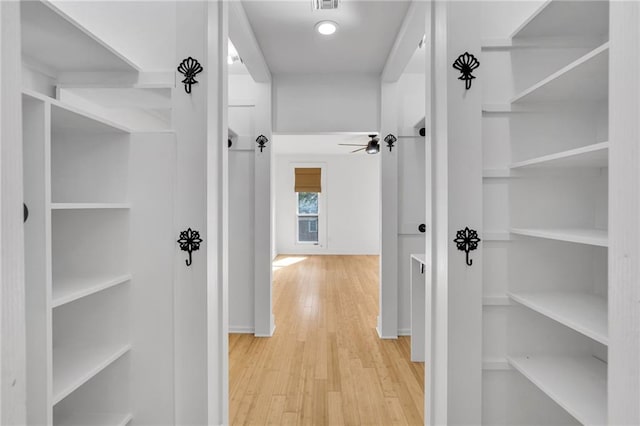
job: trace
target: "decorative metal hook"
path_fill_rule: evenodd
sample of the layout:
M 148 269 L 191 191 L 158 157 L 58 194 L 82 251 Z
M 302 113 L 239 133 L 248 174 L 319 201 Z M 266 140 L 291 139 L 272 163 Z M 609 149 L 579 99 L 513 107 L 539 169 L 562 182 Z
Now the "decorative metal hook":
M 200 237 L 199 231 L 192 230 L 191 228 L 187 228 L 189 229 L 181 232 L 178 242 L 182 251 L 187 251 L 190 257 L 185 262 L 187 266 L 191 266 L 192 262 L 192 252 L 200 249 L 200 245 L 203 241 Z
M 264 135 L 260 135 L 256 140 L 257 143 L 259 148 L 260 148 L 260 152 L 263 152 L 263 150 L 266 146 L 266 142 L 267 144 L 269 140 Z
M 191 57 L 187 57 L 189 58 L 183 60 L 177 68 L 178 71 L 186 77 L 181 81 L 184 85 L 186 93 L 191 94 L 191 86 L 199 82 L 195 79 L 196 75 L 203 71 L 203 68 L 199 62 L 195 59 Z
M 465 89 L 468 90 L 471 88 L 472 80 L 477 78 L 471 74 L 475 69 L 479 67 L 480 63 L 475 57 L 475 56 L 467 52 L 460 55 L 453 64 L 453 68 L 460 71 L 461 75 L 458 79 L 465 81 Z
M 481 240 L 478 236 L 477 231 L 465 227 L 465 229 L 457 231 L 456 237 L 453 241 L 457 244 L 457 249 L 466 253 L 466 264 L 471 267 L 473 262 L 469 257 L 469 252 L 477 249 L 478 244 Z
M 386 142 L 390 152 L 391 152 L 394 145 L 397 141 L 397 139 L 393 134 L 389 134 L 384 138 L 384 142 Z

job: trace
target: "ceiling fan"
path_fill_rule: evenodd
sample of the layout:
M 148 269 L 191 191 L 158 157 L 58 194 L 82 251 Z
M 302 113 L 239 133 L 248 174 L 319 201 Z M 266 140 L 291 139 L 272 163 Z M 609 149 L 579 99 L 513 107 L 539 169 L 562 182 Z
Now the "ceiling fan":
M 344 146 L 355 146 L 362 147 L 350 152 L 354 153 L 365 150 L 369 154 L 377 154 L 380 150 L 379 139 L 378 135 L 372 134 L 368 135 L 370 139 L 367 144 L 338 144 Z

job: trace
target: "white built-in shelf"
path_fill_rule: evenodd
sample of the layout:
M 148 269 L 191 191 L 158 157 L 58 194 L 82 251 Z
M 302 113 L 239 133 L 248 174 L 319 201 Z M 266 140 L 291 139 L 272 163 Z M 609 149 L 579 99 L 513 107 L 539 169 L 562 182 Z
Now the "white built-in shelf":
M 553 154 L 548 155 L 528 160 L 517 162 L 511 165 L 511 169 L 540 168 L 597 168 L 608 167 L 609 142 L 602 142 L 594 144 Z
M 130 209 L 131 205 L 128 203 L 51 203 L 51 210 L 91 210 L 126 209 Z
M 120 133 L 125 134 L 132 133 L 133 130 L 108 118 L 103 117 L 95 113 L 73 105 L 55 99 L 29 89 L 22 89 L 23 96 L 27 96 L 34 99 L 51 104 L 51 124 L 53 132 L 66 131 L 64 130 L 104 133 Z
M 89 112 L 81 109 L 52 99 L 50 101 L 52 105 L 51 120 L 51 125 L 54 132 L 65 131 L 77 131 L 109 133 L 130 133 L 131 130 L 117 123 Z
M 75 105 L 84 110 L 92 112 L 101 117 L 108 117 L 115 122 L 120 123 L 133 131 L 151 131 L 166 132 L 171 130 L 172 91 L 175 85 L 175 78 L 172 73 L 170 84 L 148 86 L 150 85 L 135 85 L 127 87 L 111 86 L 96 87 L 74 86 L 58 86 L 58 99 L 68 105 Z
M 68 416 L 55 418 L 54 425 L 77 426 L 127 426 L 133 419 L 133 415 L 130 413 L 126 414 L 118 413 L 86 413 L 74 412 Z
M 482 112 L 485 113 L 508 113 L 512 112 L 512 105 L 508 103 L 504 104 L 496 104 L 484 103 L 486 104 L 482 104 Z
M 54 348 L 53 357 L 53 405 L 57 404 L 77 389 L 131 350 L 131 345 L 127 344 L 126 345 L 102 346 L 88 345 L 81 348 L 76 347 L 70 348 Z
M 65 13 L 51 2 L 37 0 L 21 2 L 22 55 L 26 63 L 42 68 L 46 68 L 56 73 L 65 72 L 137 72 L 141 69 L 129 59 L 93 34 L 86 28 Z
M 56 280 L 53 285 L 53 296 L 52 307 L 56 308 L 80 299 L 128 282 L 131 280 L 132 276 L 128 274 L 108 278 L 94 279 L 78 279 Z
M 525 103 L 549 103 L 570 101 L 574 102 L 583 101 L 597 101 L 606 99 L 608 95 L 608 73 L 609 43 L 607 42 L 558 71 L 515 96 L 512 100 L 512 104 Z
M 607 302 L 606 298 L 587 293 L 551 291 L 547 292 L 509 292 L 509 298 L 537 312 L 585 335 L 604 345 L 608 344 Z
M 565 410 L 584 425 L 605 425 L 607 421 L 607 364 L 591 356 L 577 357 L 555 356 L 542 356 L 532 355 L 520 357 L 508 357 L 509 363 Z
M 607 230 L 579 228 L 547 228 L 543 229 L 535 228 L 512 228 L 510 233 L 525 236 L 562 241 L 590 245 L 608 247 L 608 234 Z
M 528 17 L 514 32 L 511 37 L 512 39 L 543 38 L 548 39 L 569 37 L 577 40 L 581 38 L 606 37 L 609 30 L 609 7 L 607 1 L 579 1 L 547 0 Z

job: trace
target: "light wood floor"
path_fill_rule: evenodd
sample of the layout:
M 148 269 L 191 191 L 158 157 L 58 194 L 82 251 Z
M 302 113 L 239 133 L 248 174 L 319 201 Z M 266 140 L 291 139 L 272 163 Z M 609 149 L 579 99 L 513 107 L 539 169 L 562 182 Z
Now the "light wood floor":
M 279 256 L 274 265 L 291 265 L 274 267 L 274 310 L 276 330 L 272 338 L 256 338 L 251 335 L 230 335 L 230 420 L 232 425 L 261 424 L 369 425 L 423 424 L 424 364 L 410 362 L 410 341 L 407 336 L 396 340 L 380 340 L 375 329 L 378 307 L 378 256 L 318 256 L 298 257 Z

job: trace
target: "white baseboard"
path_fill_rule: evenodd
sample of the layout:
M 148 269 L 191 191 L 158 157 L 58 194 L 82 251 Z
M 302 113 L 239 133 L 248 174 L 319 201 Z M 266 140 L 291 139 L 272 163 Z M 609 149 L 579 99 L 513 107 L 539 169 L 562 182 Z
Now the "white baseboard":
M 411 329 L 409 328 L 405 328 L 407 329 L 399 329 L 398 332 L 398 336 L 411 336 Z
M 377 334 L 380 339 L 391 339 L 396 340 L 398 336 L 397 335 L 393 336 L 383 336 L 381 335 L 379 327 L 377 325 L 376 330 Z

